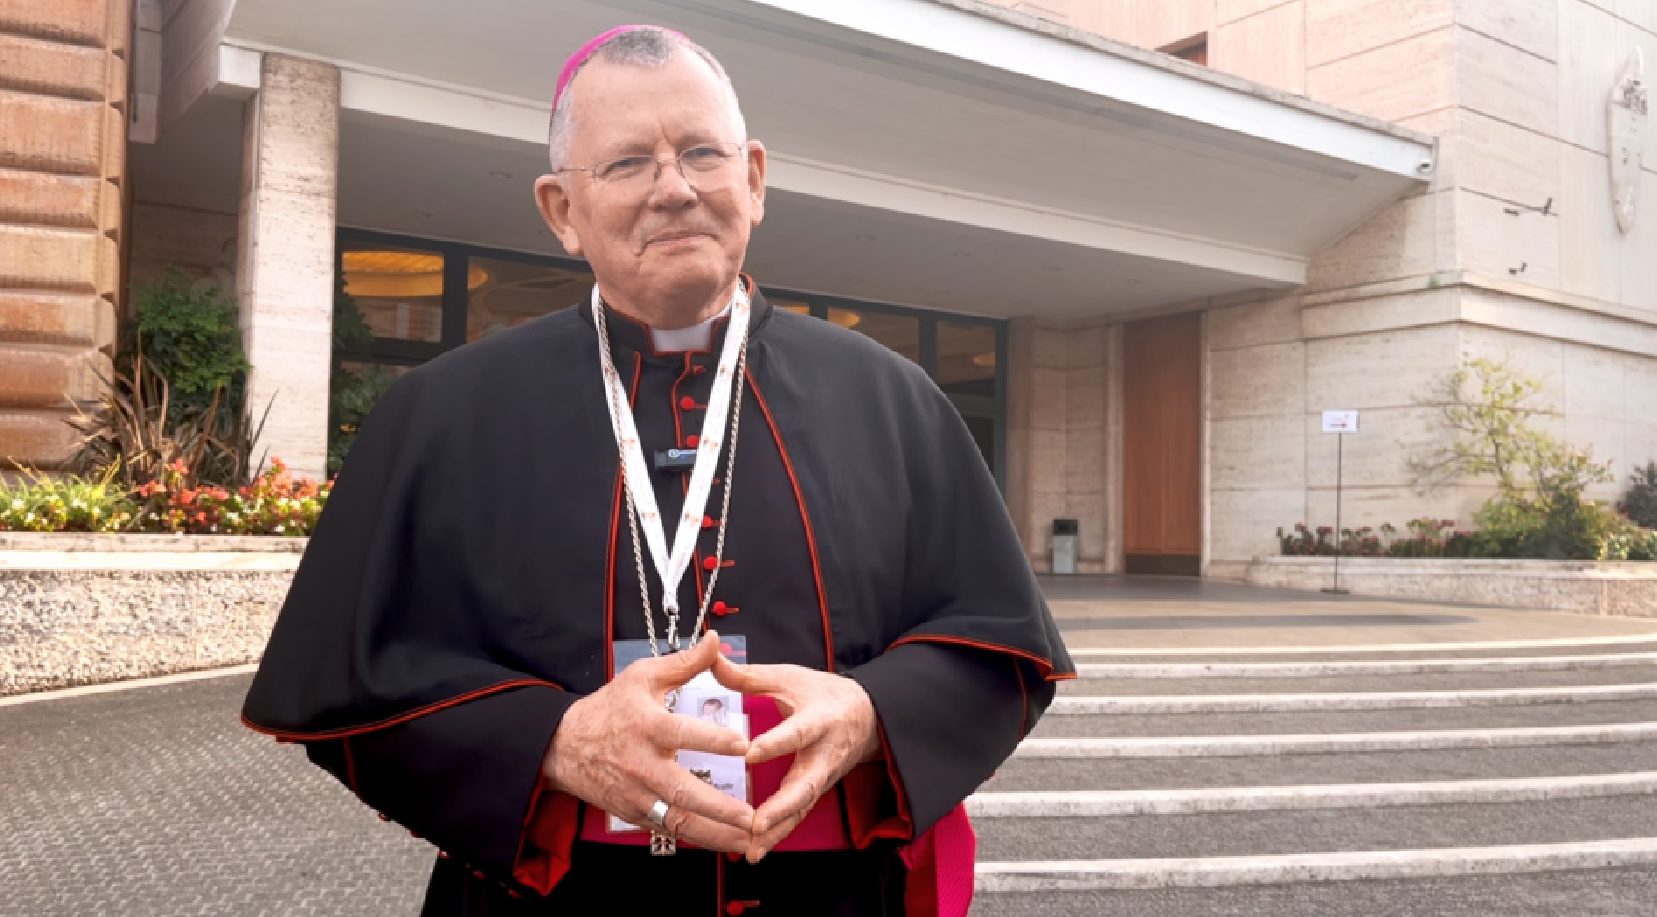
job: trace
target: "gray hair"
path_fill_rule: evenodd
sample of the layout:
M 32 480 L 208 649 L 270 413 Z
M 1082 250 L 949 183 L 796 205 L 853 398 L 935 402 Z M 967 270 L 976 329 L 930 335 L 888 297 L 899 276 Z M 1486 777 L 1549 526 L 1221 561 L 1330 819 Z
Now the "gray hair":
M 635 67 L 654 68 L 664 66 L 676 51 L 684 50 L 694 54 L 705 62 L 719 79 L 727 92 L 729 104 L 740 133 L 746 138 L 746 125 L 732 81 L 719 61 L 706 49 L 682 35 L 667 29 L 652 26 L 621 33 L 602 44 L 579 65 L 571 76 L 564 92 L 556 101 L 551 114 L 548 139 L 549 159 L 554 172 L 565 167 L 574 127 L 572 110 L 576 76 L 594 59 L 601 59 L 608 63 Z

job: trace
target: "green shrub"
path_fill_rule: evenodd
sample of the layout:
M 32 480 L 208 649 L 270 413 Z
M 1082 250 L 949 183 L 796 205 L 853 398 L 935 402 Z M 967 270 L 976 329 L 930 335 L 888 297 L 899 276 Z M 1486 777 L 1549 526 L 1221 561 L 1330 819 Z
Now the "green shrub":
M 1648 529 L 1657 529 L 1657 462 L 1650 462 L 1630 475 L 1631 486 L 1620 507 L 1622 512 L 1638 525 Z
M 352 297 L 345 290 L 343 276 L 337 280 L 333 319 L 334 368 L 331 375 L 328 456 L 328 475 L 337 474 L 361 427 L 373 407 L 395 379 L 394 371 L 390 367 L 372 364 L 353 370 L 343 366 L 345 360 L 367 356 L 372 340 L 372 332 Z
M 167 381 L 170 397 L 168 421 L 174 423 L 205 412 L 216 398 L 230 416 L 240 416 L 244 405 L 246 376 L 250 368 L 243 347 L 236 305 L 218 286 L 197 283 L 174 267 L 159 281 L 136 287 L 133 292 L 134 314 L 125 334 L 118 363 L 121 372 L 131 376 L 136 358 L 140 355 Z
M 171 268 L 161 281 L 134 288 L 134 316 L 125 329 L 114 375 L 104 380 L 104 391 L 98 404 L 79 406 L 78 416 L 70 422 L 83 439 L 76 464 L 81 471 L 100 474 L 112 467 L 127 490 L 159 477 L 167 467 L 182 460 L 196 479 L 230 487 L 245 483 L 256 471 L 253 449 L 263 418 L 256 423 L 245 408 L 245 382 L 249 367 L 242 346 L 235 304 L 215 286 L 193 284 L 182 272 Z

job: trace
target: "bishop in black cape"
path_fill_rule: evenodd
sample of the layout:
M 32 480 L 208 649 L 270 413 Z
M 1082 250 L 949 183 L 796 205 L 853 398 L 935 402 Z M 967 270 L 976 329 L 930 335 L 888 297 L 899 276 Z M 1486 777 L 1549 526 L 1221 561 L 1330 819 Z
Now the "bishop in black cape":
M 920 914 L 951 910 L 948 885 L 972 859 L 960 846 L 961 805 L 1028 733 L 1072 669 L 994 482 L 957 411 L 920 368 L 867 338 L 824 321 L 773 308 L 755 291 L 726 549 L 713 614 L 720 632 L 746 636 L 750 663 L 790 663 L 847 675 L 866 689 L 879 718 L 883 760 L 858 767 L 825 797 L 838 815 L 846 849 L 772 853 L 756 864 L 684 846 L 673 858 L 581 838 L 586 805 L 545 786 L 540 765 L 566 708 L 613 677 L 612 640 L 644 637 L 641 602 L 590 311 L 571 308 L 456 350 L 403 376 L 365 423 L 302 561 L 243 710 L 247 726 L 295 744 L 369 805 L 439 848 L 425 914 Z M 645 454 L 695 443 L 727 320 L 716 321 L 707 351 L 657 352 L 648 327 L 608 311 L 613 360 L 629 389 Z M 701 598 L 718 519 L 706 518 L 680 604 L 693 612 Z M 678 517 L 686 474 L 654 473 L 664 519 Z M 954 829 L 947 844 L 928 833 L 943 820 Z

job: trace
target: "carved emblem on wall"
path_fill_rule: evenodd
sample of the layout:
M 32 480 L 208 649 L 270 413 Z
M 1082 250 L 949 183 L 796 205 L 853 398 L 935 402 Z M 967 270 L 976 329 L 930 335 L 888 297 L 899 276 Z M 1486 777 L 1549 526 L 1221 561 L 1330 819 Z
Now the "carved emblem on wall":
M 1643 81 L 1643 56 L 1637 48 L 1625 67 L 1621 77 L 1613 89 L 1608 103 L 1608 125 L 1610 173 L 1617 223 L 1623 233 L 1631 232 L 1634 226 L 1648 118 L 1649 92 Z

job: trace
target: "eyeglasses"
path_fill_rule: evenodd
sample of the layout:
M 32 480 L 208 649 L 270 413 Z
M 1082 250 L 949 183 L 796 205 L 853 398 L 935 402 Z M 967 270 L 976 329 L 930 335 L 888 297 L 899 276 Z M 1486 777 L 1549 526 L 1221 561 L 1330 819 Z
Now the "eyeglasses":
M 614 191 L 645 193 L 658 181 L 662 164 L 673 163 L 689 186 L 698 193 L 722 190 L 729 185 L 734 171 L 733 164 L 746 159 L 746 144 L 741 142 L 717 142 L 697 145 L 684 150 L 671 159 L 660 160 L 644 155 L 627 156 L 587 167 L 573 167 L 557 170 L 556 174 L 567 172 L 587 172 L 595 183 Z

